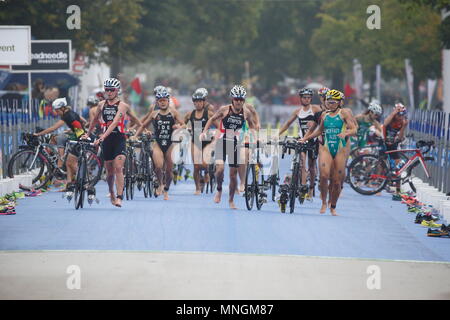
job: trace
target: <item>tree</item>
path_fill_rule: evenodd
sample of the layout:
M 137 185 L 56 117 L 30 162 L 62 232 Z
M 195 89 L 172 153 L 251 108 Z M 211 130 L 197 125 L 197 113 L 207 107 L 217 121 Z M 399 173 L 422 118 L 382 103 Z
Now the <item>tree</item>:
M 141 5 L 142 0 L 111 0 L 107 1 L 69 0 L 18 0 L 0 2 L 0 24 L 31 25 L 32 36 L 38 39 L 71 39 L 73 48 L 84 53 L 94 61 L 104 61 L 113 65 L 113 69 L 120 65 L 120 61 L 135 53 L 129 46 L 137 41 L 135 35 L 140 28 L 139 19 L 143 13 Z M 66 9 L 71 5 L 78 5 L 81 10 L 81 28 L 70 30 L 66 23 L 69 16 Z
M 428 8 L 424 8 L 420 13 L 408 12 L 407 5 L 397 0 L 337 0 L 325 3 L 322 8 L 323 12 L 319 16 L 322 20 L 322 26 L 315 31 L 311 44 L 322 62 L 326 71 L 331 72 L 337 69 L 345 73 L 350 69 L 353 58 L 358 58 L 363 66 L 364 74 L 373 80 L 376 65 L 381 64 L 384 70 L 383 76 L 389 78 L 393 77 L 404 78 L 404 58 L 410 58 L 413 65 L 417 87 L 420 80 L 440 75 L 440 60 L 438 30 L 440 16 Z M 369 16 L 366 12 L 367 6 L 376 4 L 381 8 L 381 29 L 370 30 L 366 26 L 366 21 Z

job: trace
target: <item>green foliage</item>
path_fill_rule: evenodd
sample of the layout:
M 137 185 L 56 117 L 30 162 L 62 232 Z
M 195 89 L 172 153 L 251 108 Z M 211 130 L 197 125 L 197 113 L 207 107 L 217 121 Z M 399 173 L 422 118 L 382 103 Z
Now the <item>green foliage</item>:
M 327 70 L 338 67 L 344 72 L 350 72 L 353 58 L 358 58 L 363 67 L 365 77 L 374 77 L 375 67 L 378 63 L 383 66 L 383 77 L 404 77 L 404 59 L 409 58 L 412 62 L 415 74 L 420 79 L 440 75 L 440 55 L 438 33 L 440 21 L 439 15 L 428 8 L 423 8 L 419 14 L 408 12 L 407 5 L 396 0 L 338 0 L 328 2 L 322 6 L 323 13 L 318 15 L 322 20 L 322 26 L 315 30 L 311 45 Z M 372 30 L 366 27 L 366 22 L 369 17 L 365 10 L 371 5 L 378 5 L 381 10 L 381 29 Z

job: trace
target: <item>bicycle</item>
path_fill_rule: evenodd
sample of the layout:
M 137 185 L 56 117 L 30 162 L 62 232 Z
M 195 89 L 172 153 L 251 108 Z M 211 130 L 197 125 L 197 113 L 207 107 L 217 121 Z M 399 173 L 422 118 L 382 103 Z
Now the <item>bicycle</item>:
M 417 191 L 411 179 L 413 169 L 421 164 L 427 178 L 431 177 L 424 161 L 433 161 L 434 157 L 424 157 L 424 154 L 428 153 L 434 145 L 434 141 L 425 141 L 421 140 L 416 143 L 416 149 L 402 149 L 387 151 L 385 147 L 380 150 L 378 154 L 370 154 L 362 155 L 354 159 L 349 166 L 348 171 L 350 186 L 357 192 L 364 195 L 372 195 L 377 193 L 384 189 L 388 183 L 393 183 L 399 186 L 408 183 L 413 192 Z M 397 154 L 402 158 L 398 164 L 389 156 L 393 154 Z M 412 157 L 404 154 L 409 152 L 413 152 Z M 424 151 L 420 150 L 425 147 Z
M 245 187 L 244 196 L 246 203 L 247 210 L 252 210 L 254 202 L 256 202 L 257 209 L 260 210 L 263 204 L 267 202 L 267 191 L 272 190 L 272 196 L 273 202 L 275 197 L 273 189 L 276 189 L 277 178 L 278 174 L 273 174 L 265 175 L 261 169 L 263 169 L 260 159 L 260 143 L 259 141 L 255 144 L 248 144 L 250 149 L 252 149 L 251 156 L 252 157 L 247 166 L 245 180 Z M 254 151 L 256 148 L 256 155 Z M 271 144 L 269 141 L 268 145 Z
M 88 178 L 88 163 L 89 159 L 88 156 L 89 148 L 94 146 L 94 144 L 90 142 L 82 140 L 77 141 L 69 141 L 68 144 L 73 145 L 79 148 L 79 154 L 77 162 L 78 166 L 74 186 L 74 199 L 75 209 L 83 208 L 85 192 L 94 187 Z M 94 199 L 88 199 L 90 205 Z
M 136 156 L 135 152 L 135 148 L 141 147 L 141 142 L 130 140 L 132 139 L 127 139 L 126 144 L 126 158 L 124 168 L 124 187 L 126 195 L 126 200 L 133 200 L 134 196 L 134 190 L 137 180 L 137 172 L 138 168 Z M 132 136 L 132 133 L 126 133 L 125 135 L 129 138 Z
M 58 160 L 62 160 L 64 168 L 66 163 L 68 155 L 68 143 L 66 143 L 65 153 L 61 159 L 56 146 L 48 143 L 51 138 L 45 137 L 38 137 L 31 133 L 22 133 L 22 138 L 24 145 L 19 146 L 19 151 L 13 154 L 8 164 L 8 176 L 13 179 L 16 174 L 29 173 L 33 174 L 31 186 L 20 185 L 22 189 L 29 190 L 42 189 L 54 176 L 58 179 L 66 179 L 66 171 L 58 167 Z M 87 152 L 89 152 L 90 168 L 88 178 L 94 186 L 101 177 L 103 166 L 103 160 L 98 155 L 95 149 L 90 148 Z
M 141 152 L 140 153 L 138 163 L 138 189 L 141 182 L 144 195 L 145 198 L 152 197 L 152 196 L 156 197 L 156 191 L 159 185 L 156 175 L 154 171 L 154 167 L 152 157 L 152 148 L 151 143 L 157 139 L 152 138 L 147 135 L 142 135 L 140 143 Z
M 287 202 L 289 202 L 290 213 L 293 214 L 295 207 L 295 201 L 297 198 L 302 205 L 308 194 L 309 186 L 308 184 L 303 185 L 301 184 L 303 161 L 301 156 L 301 152 L 314 151 L 315 147 L 307 144 L 299 143 L 295 137 L 285 137 L 285 140 L 278 143 L 283 147 L 282 152 L 282 158 L 284 158 L 285 153 L 289 150 L 293 150 L 294 154 L 291 161 L 291 167 L 292 175 L 289 182 L 281 185 L 279 190 L 280 196 L 280 208 L 282 213 L 285 213 Z

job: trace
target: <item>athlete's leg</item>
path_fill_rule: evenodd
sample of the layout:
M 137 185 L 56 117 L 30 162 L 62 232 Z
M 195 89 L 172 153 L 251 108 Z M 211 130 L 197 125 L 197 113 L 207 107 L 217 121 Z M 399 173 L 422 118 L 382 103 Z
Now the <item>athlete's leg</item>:
M 245 190 L 245 177 L 249 156 L 249 148 L 243 147 L 244 148 L 240 148 L 240 159 L 242 159 L 242 164 L 241 162 L 238 169 L 238 173 L 240 182 L 239 189 L 237 189 L 237 193 L 246 191 Z
M 234 203 L 234 198 L 235 192 L 237 188 L 238 183 L 237 178 L 238 180 L 239 168 L 240 166 L 244 166 L 246 165 L 242 165 L 238 166 L 230 166 L 230 174 L 229 193 L 229 204 L 231 209 L 237 209 Z
M 165 171 L 164 173 L 165 177 L 164 196 L 164 200 L 168 200 L 169 199 L 168 195 L 168 191 L 170 187 L 171 183 L 173 179 L 173 165 L 174 165 L 172 157 L 172 151 L 174 150 L 175 144 L 172 144 L 167 150 L 164 155 Z
M 67 169 L 67 184 L 68 184 L 72 183 L 74 175 L 76 174 L 77 170 L 77 157 L 74 155 L 70 153 L 69 152 L 67 159 L 66 165 Z
M 345 173 L 346 161 L 348 156 L 348 152 L 349 144 L 344 148 L 340 149 L 333 160 L 335 170 L 332 171 L 331 177 L 332 191 L 330 195 L 331 204 L 330 209 L 332 215 L 337 215 L 336 210 L 336 205 L 342 190 L 342 184 L 345 178 Z
M 126 159 L 126 155 L 120 154 L 113 160 L 114 171 L 116 179 L 115 184 L 116 182 L 117 197 L 116 202 L 116 206 L 121 206 L 122 201 L 123 197 L 124 185 L 124 176 L 123 172 L 124 164 Z
M 164 187 L 164 182 L 163 178 L 164 172 L 163 170 L 164 166 L 164 155 L 160 147 L 157 142 L 154 142 L 153 147 L 153 158 L 155 173 L 157 177 L 159 183 L 159 187 L 156 191 L 157 196 L 161 195 Z
M 104 162 L 104 164 L 106 171 L 106 181 L 108 185 L 108 189 L 110 194 L 110 200 L 113 205 L 115 205 L 116 201 L 114 186 L 115 182 L 115 177 L 114 162 L 113 160 L 109 160 Z
M 198 156 L 201 156 L 201 151 L 196 147 L 194 143 L 191 143 L 191 153 L 194 167 L 193 176 L 196 189 L 194 194 L 198 196 L 201 192 L 200 181 L 200 172 L 201 166 L 198 161 L 202 162 L 202 158 Z
M 331 166 L 333 161 L 333 159 L 327 148 L 323 146 L 320 146 L 319 151 L 319 170 L 320 172 L 319 187 L 321 194 L 322 205 L 321 208 L 320 213 L 325 213 L 327 206 L 327 196 L 329 192 L 329 182 L 331 170 Z

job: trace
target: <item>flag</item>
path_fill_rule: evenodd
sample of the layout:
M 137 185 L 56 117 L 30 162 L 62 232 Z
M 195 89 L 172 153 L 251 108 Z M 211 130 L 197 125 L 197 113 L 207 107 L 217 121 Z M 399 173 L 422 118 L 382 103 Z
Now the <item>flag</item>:
M 415 108 L 414 97 L 414 91 L 413 84 L 414 80 L 413 69 L 412 67 L 409 59 L 405 59 L 405 69 L 406 73 L 407 85 L 409 95 L 410 105 L 411 108 Z
M 130 84 L 131 88 L 130 101 L 135 105 L 139 104 L 139 103 L 141 99 L 142 89 L 140 83 L 140 81 L 138 77 L 135 77 Z

